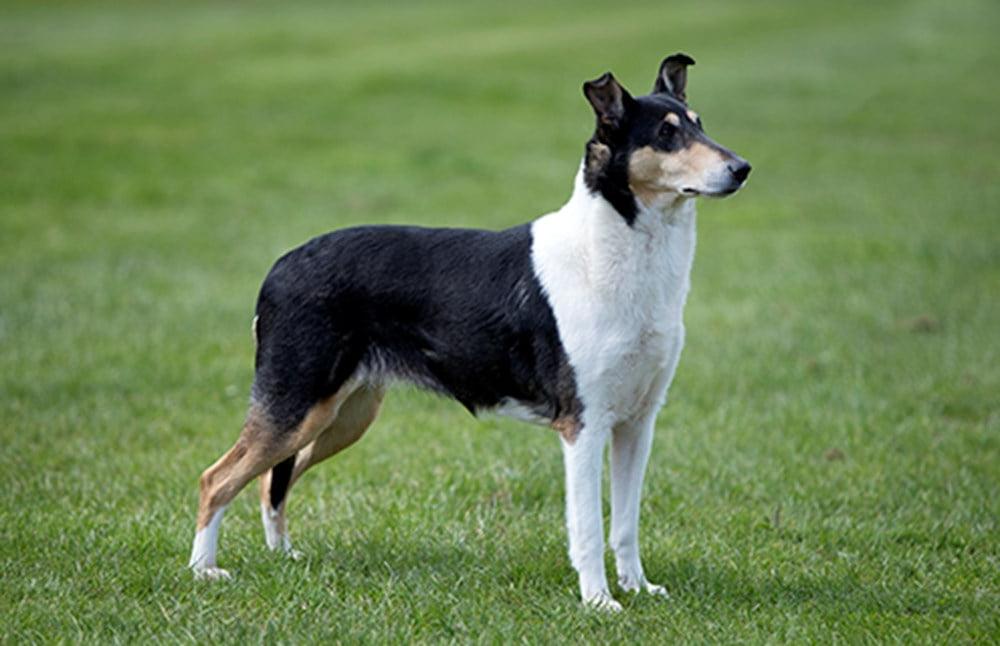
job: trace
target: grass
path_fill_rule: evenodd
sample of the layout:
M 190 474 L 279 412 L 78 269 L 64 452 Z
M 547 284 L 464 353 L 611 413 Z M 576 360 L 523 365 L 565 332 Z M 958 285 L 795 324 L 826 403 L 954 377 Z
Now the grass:
M 7 3 L 0 11 L 0 481 L 5 498 L 0 523 L 0 623 L 4 642 L 214 641 L 993 642 L 1000 640 L 1000 351 L 999 48 L 1000 7 L 988 0 L 819 3 L 791 1 L 544 5 L 514 0 L 502 3 L 367 5 L 235 3 Z M 306 559 L 293 563 L 264 551 L 254 490 L 232 504 L 222 534 L 220 564 L 236 574 L 232 583 L 198 584 L 186 571 L 200 471 L 232 443 L 242 419 L 251 372 L 249 324 L 257 286 L 274 258 L 316 233 L 365 221 L 504 228 L 555 208 L 565 199 L 592 122 L 579 85 L 609 68 L 637 93 L 647 90 L 661 56 L 680 50 L 697 57 L 688 92 L 712 135 L 750 159 L 756 167 L 749 188 L 732 200 L 702 204 L 685 354 L 659 427 L 647 480 L 641 540 L 649 577 L 670 587 L 672 599 L 625 598 L 627 612 L 610 618 L 581 610 L 565 549 L 560 456 L 554 433 L 499 420 L 474 421 L 456 405 L 408 389 L 392 393 L 377 424 L 359 445 L 309 474 L 291 496 L 291 531 Z

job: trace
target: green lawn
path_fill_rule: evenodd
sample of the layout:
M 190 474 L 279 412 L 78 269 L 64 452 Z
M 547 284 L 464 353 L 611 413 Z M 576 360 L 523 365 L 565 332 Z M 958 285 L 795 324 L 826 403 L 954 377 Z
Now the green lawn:
M 501 3 L 403 4 L 374 9 L 362 3 L 8 3 L 0 8 L 0 392 L 0 624 L 4 641 L 230 641 L 915 642 L 1000 641 L 1000 79 L 1000 6 L 992 0 L 944 2 L 707 2 L 544 6 L 515 0 Z M 503 228 L 555 209 L 566 198 L 593 119 L 579 86 L 609 69 L 637 94 L 648 90 L 661 57 L 676 50 L 695 56 L 688 93 L 711 135 L 753 161 L 749 187 L 734 199 L 702 204 L 685 352 L 658 429 L 643 502 L 642 544 L 649 577 L 671 589 L 670 601 L 620 595 L 627 611 L 610 617 L 582 609 L 564 546 L 561 457 L 555 433 L 498 419 L 474 420 L 455 404 L 413 390 L 394 391 L 374 428 L 359 445 L 310 473 L 291 496 L 291 531 L 305 559 L 294 563 L 265 551 L 254 487 L 229 507 L 219 560 L 236 578 L 215 585 L 195 582 L 185 568 L 193 530 L 198 474 L 234 441 L 242 420 L 253 365 L 249 326 L 258 284 L 277 255 L 316 234 L 350 224 L 380 222 Z

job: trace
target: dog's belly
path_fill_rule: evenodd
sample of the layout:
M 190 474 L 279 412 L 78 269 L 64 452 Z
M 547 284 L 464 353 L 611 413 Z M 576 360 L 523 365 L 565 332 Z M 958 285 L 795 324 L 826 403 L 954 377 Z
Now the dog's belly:
M 505 398 L 495 407 L 485 410 L 486 413 L 530 423 L 534 424 L 547 426 L 552 424 L 553 420 L 537 412 L 537 406 L 529 402 L 519 400 L 512 398 Z

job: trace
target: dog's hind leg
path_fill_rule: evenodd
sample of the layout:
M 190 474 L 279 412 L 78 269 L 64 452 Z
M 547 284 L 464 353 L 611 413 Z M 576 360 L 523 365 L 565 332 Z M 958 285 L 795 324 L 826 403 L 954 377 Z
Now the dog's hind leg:
M 200 481 L 200 498 L 195 539 L 189 564 L 198 578 L 228 578 L 228 573 L 216 567 L 216 554 L 219 528 L 225 508 L 245 486 L 248 482 L 287 458 L 311 442 L 330 424 L 344 400 L 350 395 L 350 389 L 345 385 L 333 395 L 313 405 L 295 427 L 286 430 L 275 425 L 260 406 L 252 405 L 240 436 L 232 448 L 202 474 Z
M 261 476 L 260 498 L 262 518 L 267 546 L 273 550 L 281 549 L 295 558 L 299 555 L 292 547 L 288 534 L 286 515 L 287 502 L 290 489 L 307 469 L 338 453 L 360 439 L 377 415 L 384 393 L 382 386 L 363 386 L 346 399 L 330 425 L 314 440 L 295 455 L 286 459 Z

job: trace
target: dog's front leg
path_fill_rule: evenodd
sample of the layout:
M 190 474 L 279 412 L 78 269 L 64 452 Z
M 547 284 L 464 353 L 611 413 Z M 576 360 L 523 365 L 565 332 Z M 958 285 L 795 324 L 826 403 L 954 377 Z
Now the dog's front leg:
M 644 474 L 648 460 L 655 426 L 656 412 L 654 411 L 638 420 L 616 427 L 613 432 L 611 454 L 612 525 L 611 530 L 611 544 L 615 554 L 619 585 L 624 590 L 632 592 L 643 590 L 655 595 L 668 596 L 665 587 L 650 583 L 645 577 L 639 553 L 638 536 L 641 493 Z
M 610 430 L 606 425 L 584 425 L 576 437 L 563 437 L 562 441 L 566 475 L 566 494 L 569 555 L 573 566 L 578 572 L 581 598 L 585 604 L 604 610 L 619 611 L 622 607 L 611 595 L 608 587 L 604 563 L 604 546 L 601 499 L 601 482 L 603 450 Z

